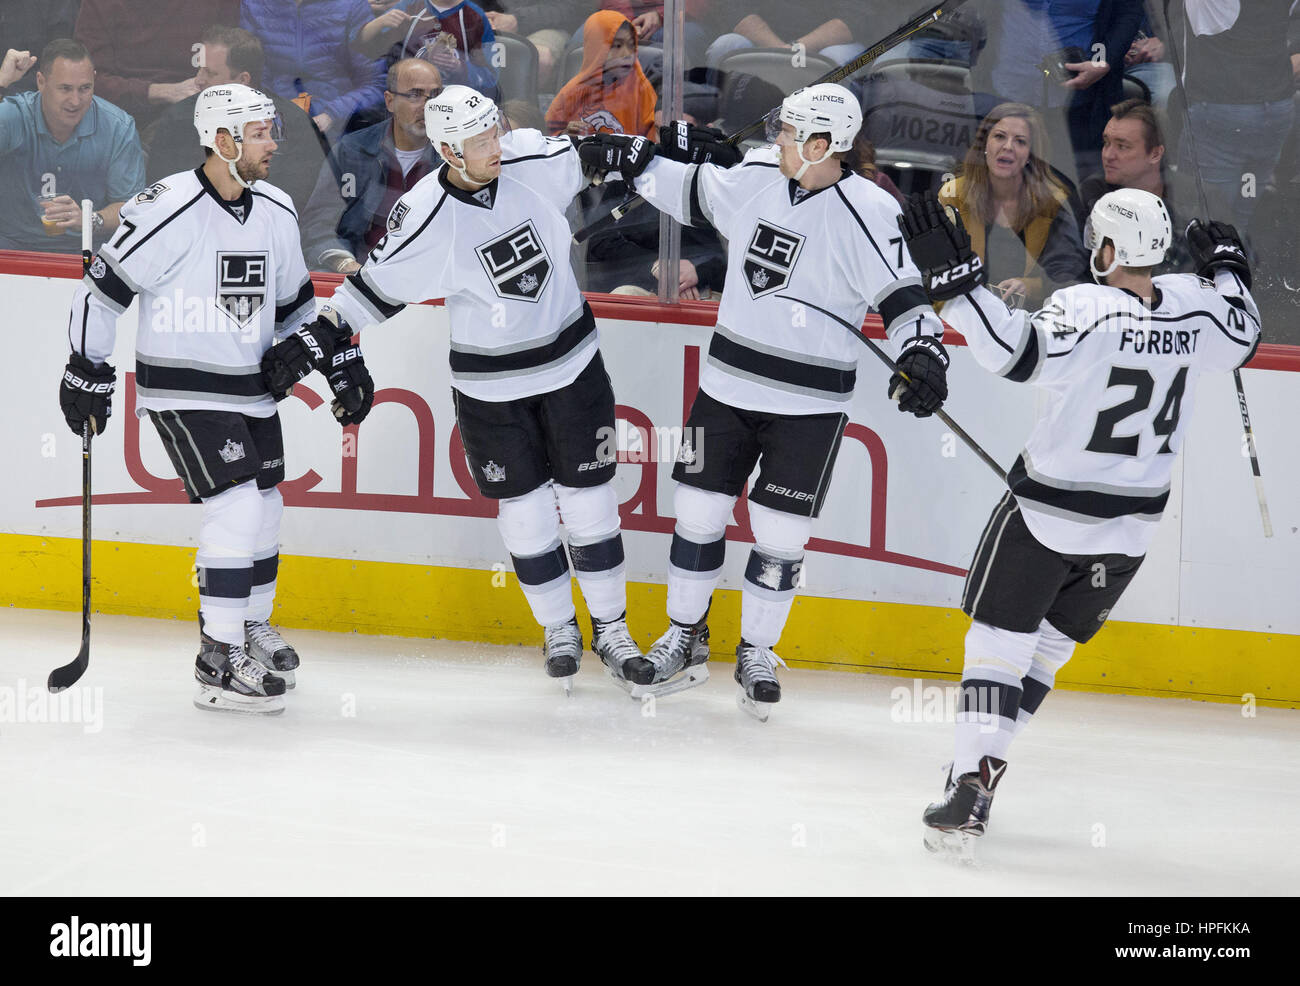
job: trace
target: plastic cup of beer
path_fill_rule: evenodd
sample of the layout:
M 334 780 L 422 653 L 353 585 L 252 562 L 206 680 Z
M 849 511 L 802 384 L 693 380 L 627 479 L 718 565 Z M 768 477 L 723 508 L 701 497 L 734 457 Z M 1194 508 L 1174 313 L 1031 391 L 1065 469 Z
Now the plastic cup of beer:
M 47 209 L 47 204 L 52 202 L 58 197 L 56 193 L 43 193 L 37 197 L 41 215 L 41 221 L 45 235 L 52 237 L 64 235 L 65 229 L 59 226 L 57 222 L 46 219 Z

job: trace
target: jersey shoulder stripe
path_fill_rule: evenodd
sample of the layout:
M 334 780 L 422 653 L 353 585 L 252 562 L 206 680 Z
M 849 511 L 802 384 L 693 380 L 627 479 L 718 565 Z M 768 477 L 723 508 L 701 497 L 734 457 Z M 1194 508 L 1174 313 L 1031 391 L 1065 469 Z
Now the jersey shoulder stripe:
M 839 199 L 848 210 L 864 234 L 882 263 L 888 271 L 892 269 L 863 218 L 840 186 L 840 181 L 833 186 Z
M 296 224 L 298 217 L 296 211 L 291 202 L 285 202 L 273 195 L 268 194 L 264 191 L 255 188 L 251 191 L 253 196 L 267 200 L 289 214 Z M 265 184 L 258 182 L 259 185 Z
M 128 259 L 155 236 L 159 232 L 174 221 L 201 200 L 205 193 L 203 189 L 199 189 L 191 198 L 155 225 L 139 239 L 117 259 L 122 263 Z
M 439 212 L 449 197 L 446 191 L 440 189 L 441 195 L 433 206 L 428 215 L 411 235 L 398 244 L 392 253 L 378 258 L 379 263 L 389 262 L 414 241 L 426 230 L 434 218 Z M 399 207 L 395 204 L 394 211 Z M 432 176 L 427 176 L 423 181 Z M 403 202 L 399 199 L 399 205 Z

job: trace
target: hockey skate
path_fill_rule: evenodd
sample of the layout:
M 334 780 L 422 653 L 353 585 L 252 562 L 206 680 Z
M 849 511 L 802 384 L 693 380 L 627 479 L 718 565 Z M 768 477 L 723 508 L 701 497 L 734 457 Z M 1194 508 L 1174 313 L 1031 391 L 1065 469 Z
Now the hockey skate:
M 245 622 L 245 650 L 248 655 L 284 680 L 287 689 L 293 689 L 296 684 L 296 670 L 299 665 L 299 658 L 296 652 L 267 621 Z
M 647 675 L 634 683 L 629 692 L 633 698 L 639 699 L 647 695 L 661 697 L 701 685 L 708 680 L 709 635 L 706 617 L 692 626 L 670 620 L 670 627 L 652 646 L 646 655 Z
M 223 643 L 201 633 L 201 649 L 196 659 L 195 676 L 199 686 L 193 702 L 199 709 L 265 715 L 278 714 L 284 712 L 286 684 L 282 678 L 269 672 L 267 668 L 246 654 L 240 645 Z
M 566 696 L 571 695 L 574 678 L 579 670 L 583 646 L 583 638 L 575 616 L 566 623 L 545 628 L 544 645 L 543 649 L 545 672 L 550 677 L 560 679 L 561 686 Z
M 734 677 L 742 689 L 737 695 L 737 704 L 741 709 L 761 722 L 766 722 L 770 715 L 771 705 L 779 701 L 781 696 L 781 686 L 774 672 L 777 666 L 789 667 L 772 649 L 749 644 L 742 639 L 736 650 L 737 660 Z
M 636 686 L 636 682 L 651 680 L 653 670 L 632 638 L 626 624 L 626 612 L 614 620 L 603 622 L 592 617 L 592 649 L 600 658 L 609 676 L 626 691 Z
M 994 793 L 1006 769 L 1006 761 L 990 756 L 983 756 L 980 761 L 978 770 L 953 778 L 950 768 L 943 799 L 928 806 L 923 814 L 925 847 L 930 851 L 947 854 L 965 862 L 973 863 L 976 839 L 986 833 Z

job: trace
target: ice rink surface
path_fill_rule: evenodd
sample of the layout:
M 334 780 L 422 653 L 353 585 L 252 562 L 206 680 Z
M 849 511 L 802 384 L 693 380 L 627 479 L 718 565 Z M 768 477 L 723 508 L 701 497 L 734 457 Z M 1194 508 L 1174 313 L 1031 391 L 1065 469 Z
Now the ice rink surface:
M 0 893 L 7 895 L 505 894 L 1290 895 L 1300 883 L 1300 859 L 1290 846 L 1289 827 L 1300 814 L 1300 712 L 1262 708 L 1250 719 L 1235 705 L 1056 691 L 1013 749 L 976 870 L 934 858 L 921 845 L 920 811 L 940 793 L 952 730 L 945 722 L 901 722 L 895 688 L 913 689 L 911 679 L 782 669 L 783 699 L 765 725 L 737 709 L 731 662 L 713 662 L 708 684 L 644 707 L 617 690 L 588 651 L 572 698 L 542 673 L 539 649 L 287 630 L 304 661 L 284 715 L 258 718 L 199 711 L 192 706 L 195 624 L 96 615 L 90 669 L 77 687 L 81 721 L 38 722 L 45 676 L 75 655 L 80 639 L 80 614 L 0 609 Z

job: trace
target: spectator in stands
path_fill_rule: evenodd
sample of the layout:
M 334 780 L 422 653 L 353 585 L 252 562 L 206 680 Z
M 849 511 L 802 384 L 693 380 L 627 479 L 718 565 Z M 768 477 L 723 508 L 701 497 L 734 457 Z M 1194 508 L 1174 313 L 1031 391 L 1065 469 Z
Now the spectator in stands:
M 551 133 L 565 133 L 575 136 L 586 136 L 600 132 L 624 133 L 656 137 L 654 113 L 657 97 L 637 59 L 637 43 L 635 29 L 623 15 L 610 11 L 598 11 L 589 17 L 584 26 L 584 60 L 578 74 L 563 87 L 547 111 L 546 120 Z
M 844 64 L 865 51 L 865 45 L 854 39 L 854 26 L 864 19 L 859 0 L 818 0 L 816 4 L 805 5 L 783 0 L 747 0 L 741 5 L 723 4 L 716 15 L 726 15 L 728 20 L 733 19 L 738 8 L 748 12 L 708 46 L 706 60 L 708 67 L 716 69 L 727 54 L 750 47 L 789 47 L 799 44 L 806 51 L 819 54 L 838 64 Z
M 504 103 L 500 109 L 505 121 L 505 130 L 510 131 L 520 129 L 534 129 L 545 133 L 547 129 L 544 115 L 540 108 L 531 100 L 511 100 Z
M 1284 143 L 1294 121 L 1295 76 L 1288 46 L 1288 28 L 1292 0 L 1256 0 L 1238 5 L 1212 0 L 1186 0 L 1184 85 L 1193 140 L 1184 133 L 1179 156 L 1179 176 L 1198 174 L 1208 194 L 1210 217 L 1233 223 L 1244 235 L 1250 226 L 1258 195 L 1271 183 Z
M 443 89 L 437 68 L 423 59 L 402 59 L 388 70 L 384 99 L 391 119 L 343 136 L 330 153 L 308 205 L 302 216 L 305 260 L 310 268 L 348 273 L 358 270 L 386 230 L 386 221 L 397 199 L 438 166 L 439 157 L 428 138 L 424 120 L 424 104 Z
M 75 37 L 89 52 L 97 68 L 96 89 L 99 96 L 132 114 L 143 139 L 147 142 L 152 124 L 168 106 L 197 94 L 200 88 L 196 79 L 197 63 L 192 45 L 206 25 L 213 23 L 234 23 L 239 15 L 239 0 L 210 0 L 200 3 L 189 0 L 83 0 L 76 24 Z
M 344 132 L 354 118 L 364 126 L 368 115 L 379 115 L 383 106 L 385 62 L 350 50 L 347 44 L 373 16 L 366 0 L 317 0 L 299 3 L 294 0 L 243 0 L 240 26 L 258 36 L 263 43 L 266 65 L 266 89 L 285 100 L 301 99 L 319 130 L 332 141 Z
M 1164 264 L 1160 265 L 1159 273 L 1191 271 L 1191 260 L 1183 234 L 1187 223 L 1176 212 L 1164 167 L 1165 147 L 1159 120 L 1153 107 L 1139 99 L 1129 99 L 1115 105 L 1103 135 L 1103 174 L 1090 176 L 1080 185 L 1081 215 L 1087 217 L 1100 196 L 1121 188 L 1137 188 L 1151 193 L 1162 199 L 1170 216 L 1173 233 L 1173 242 Z
M 1150 94 L 1152 104 L 1159 112 L 1165 112 L 1169 97 L 1176 85 L 1176 80 L 1172 65 L 1168 60 L 1164 43 L 1160 38 L 1150 36 L 1151 27 L 1148 18 L 1143 23 L 1136 38 L 1126 54 L 1124 61 L 1124 74 L 1139 80 Z
M 539 61 L 539 85 L 542 92 L 553 92 L 563 80 L 557 80 L 556 75 L 563 63 L 564 53 L 573 31 L 580 28 L 588 15 L 594 11 L 597 0 L 493 0 L 484 0 L 482 6 L 494 32 L 502 31 L 527 37 L 537 50 Z M 391 4 L 394 0 L 372 0 L 372 6 L 379 4 Z
M 382 12 L 349 36 L 353 49 L 371 57 L 385 56 L 390 63 L 402 58 L 422 58 L 436 66 L 445 85 L 466 85 L 499 102 L 500 95 L 491 59 L 495 37 L 491 23 L 482 8 L 471 0 L 438 0 L 370 0 L 370 9 Z
M 37 70 L 37 91 L 15 94 L 0 103 L 0 230 L 0 249 L 78 251 L 82 222 L 80 202 L 88 197 L 94 204 L 94 232 L 98 239 L 118 228 L 120 208 L 126 198 L 144 187 L 143 158 L 134 122 L 128 113 L 95 95 L 95 65 L 84 47 L 70 39 L 55 39 L 40 54 Z M 8 86 L 22 76 L 15 51 L 9 50 L 0 66 L 0 86 Z
M 860 129 L 855 139 L 853 146 L 846 156 L 844 162 L 849 170 L 866 178 L 893 196 L 901 205 L 905 204 L 906 199 L 889 176 L 883 171 L 877 168 L 875 147 Z
M 664 0 L 598 0 L 598 8 L 616 12 L 626 17 L 633 25 L 639 45 L 662 48 L 664 43 Z M 684 0 L 686 16 L 684 24 L 683 46 L 687 66 L 704 64 L 707 46 L 713 37 L 698 20 L 700 13 L 707 9 L 707 0 Z M 567 49 L 573 49 L 583 43 L 582 28 L 580 24 L 568 41 Z
M 80 0 L 5 0 L 0 6 L 0 50 L 13 49 L 35 58 L 52 39 L 73 37 Z M 29 73 L 15 81 L 9 89 L 11 93 L 34 91 L 36 86 L 35 73 Z
M 1055 165 L 1073 172 L 1080 179 L 1100 170 L 1101 135 L 1109 116 L 1109 107 L 1123 99 L 1123 58 L 1132 46 L 1145 13 L 1143 3 L 1132 0 L 1073 0 L 1049 3 L 1045 0 L 1010 0 L 997 6 L 1001 11 L 992 69 L 992 89 L 1004 100 L 1023 103 L 1042 110 L 1062 110 L 1074 161 L 1057 160 Z
M 300 214 L 304 211 L 325 160 L 327 148 L 307 113 L 296 103 L 271 94 L 285 134 L 279 139 L 272 182 L 289 194 Z M 264 57 L 261 41 L 249 31 L 238 28 L 214 25 L 206 29 L 200 37 L 198 80 L 201 88 L 233 82 L 261 89 Z M 198 96 L 194 96 L 169 108 L 158 121 L 153 138 L 148 148 L 147 172 L 150 183 L 175 173 L 200 167 L 204 160 L 204 149 L 197 143 L 194 122 L 194 111 Z
M 939 201 L 959 209 L 975 250 L 985 264 L 990 285 L 996 288 L 1008 303 L 1037 307 L 1054 288 L 1087 279 L 1087 259 L 1066 188 L 1054 177 L 1049 166 L 1042 123 L 1037 113 L 1026 104 L 1000 104 L 982 121 L 958 177 L 942 186 Z

